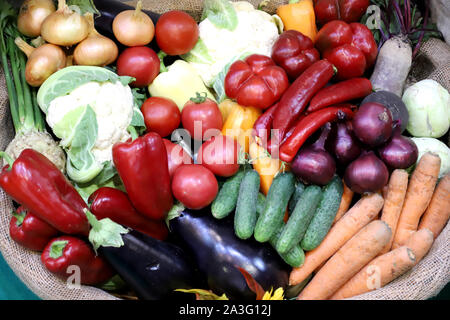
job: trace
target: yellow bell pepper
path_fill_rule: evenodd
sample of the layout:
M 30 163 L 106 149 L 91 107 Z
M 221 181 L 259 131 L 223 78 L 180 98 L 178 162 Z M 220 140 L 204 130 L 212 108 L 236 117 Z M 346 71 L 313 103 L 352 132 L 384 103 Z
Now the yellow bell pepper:
M 220 108 L 225 110 L 221 112 L 229 113 L 223 126 L 222 131 L 222 135 L 230 136 L 237 140 L 246 153 L 250 152 L 249 151 L 249 146 L 251 139 L 252 135 L 251 135 L 253 126 L 255 122 L 261 114 L 263 112 L 261 110 L 253 107 L 244 107 L 235 102 L 228 101 L 226 107 Z M 225 111 L 226 108 L 230 108 L 229 111 Z
M 223 121 L 223 123 L 225 123 L 231 111 L 235 106 L 237 103 L 229 99 L 226 99 L 223 101 L 218 105 L 222 115 Z
M 280 6 L 277 10 L 277 14 L 281 19 L 284 25 L 285 30 L 294 30 L 298 31 L 307 36 L 314 42 L 317 34 L 317 29 L 316 25 L 313 1 L 311 0 L 290 0 L 288 4 Z

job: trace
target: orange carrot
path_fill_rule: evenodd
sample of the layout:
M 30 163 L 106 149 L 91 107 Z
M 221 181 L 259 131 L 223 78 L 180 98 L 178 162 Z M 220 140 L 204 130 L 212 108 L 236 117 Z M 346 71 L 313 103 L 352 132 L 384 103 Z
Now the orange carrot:
M 416 264 L 427 254 L 431 247 L 434 241 L 434 237 L 433 232 L 428 229 L 422 229 L 413 233 L 404 245 L 412 250 L 416 257 Z
M 379 256 L 370 262 L 332 295 L 330 299 L 335 300 L 348 298 L 380 288 L 384 286 L 409 270 L 415 265 L 416 258 L 412 250 L 405 246 L 403 246 Z
M 354 192 L 346 185 L 344 181 L 343 182 L 343 187 L 344 187 L 340 205 L 334 220 L 333 223 L 334 224 L 347 212 L 349 208 L 353 198 Z
M 433 153 L 427 152 L 420 159 L 410 179 L 403 207 L 399 219 L 396 232 L 395 233 L 392 248 L 396 248 L 400 246 L 404 245 L 413 232 L 417 230 L 420 219 L 430 203 L 435 188 L 440 168 L 441 162 L 439 156 Z
M 381 189 L 381 193 L 384 199 L 388 198 L 387 197 L 389 186 L 390 185 L 386 185 Z
M 381 220 L 386 222 L 389 226 L 394 234 L 395 234 L 399 217 L 402 209 L 408 185 L 408 174 L 405 170 L 397 169 L 392 172 L 389 182 L 387 191 L 384 199 L 385 199 L 381 217 Z M 392 236 L 389 242 L 381 252 L 383 254 L 389 251 L 392 246 L 393 238 Z
M 339 249 L 312 279 L 306 287 L 302 291 L 297 298 L 299 300 L 319 300 L 326 299 L 331 296 L 369 262 L 378 255 L 378 254 L 388 242 L 392 233 L 388 225 L 379 219 L 371 222 L 362 229 Z
M 450 217 L 450 172 L 441 179 L 437 186 L 430 203 L 419 224 L 419 229 L 427 228 L 433 232 L 435 238 L 438 236 L 447 223 Z
M 378 215 L 383 205 L 384 201 L 381 195 L 374 193 L 362 197 L 336 224 L 332 227 L 319 246 L 313 250 L 309 251 L 305 254 L 305 259 L 304 264 L 300 267 L 294 268 L 291 272 L 289 281 L 291 285 L 296 285 L 304 280 L 324 262 L 334 254 L 351 238 Z

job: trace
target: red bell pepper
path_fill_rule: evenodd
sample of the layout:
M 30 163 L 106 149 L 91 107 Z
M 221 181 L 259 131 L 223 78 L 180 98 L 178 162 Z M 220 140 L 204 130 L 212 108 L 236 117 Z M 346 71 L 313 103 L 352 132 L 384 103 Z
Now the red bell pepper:
M 72 266 L 78 267 L 80 272 L 80 284 L 91 285 L 96 285 L 104 283 L 114 275 L 114 271 L 106 262 L 103 258 L 97 255 L 88 243 L 78 238 L 71 236 L 62 236 L 53 239 L 48 243 L 41 255 L 41 261 L 49 271 L 62 278 L 66 279 L 73 274 L 76 269 L 72 271 L 68 268 Z
M 295 30 L 287 30 L 282 33 L 272 47 L 272 58 L 275 63 L 284 69 L 291 80 L 293 81 L 311 65 L 320 59 L 320 55 L 310 38 Z
M 4 166 L 0 175 L 0 187 L 17 202 L 25 207 L 39 218 L 63 233 L 70 234 L 88 235 L 90 228 L 88 221 L 83 211 L 88 206 L 72 185 L 56 166 L 42 154 L 32 149 L 25 149 L 14 162 L 8 159 L 9 164 Z M 0 153 L 0 155 L 6 158 L 4 153 Z
M 231 65 L 224 81 L 226 95 L 232 99 L 236 99 L 237 103 L 243 106 L 251 106 L 256 108 L 265 109 L 271 106 L 278 101 L 289 85 L 289 81 L 285 71 L 280 67 L 275 65 L 275 62 L 269 57 L 257 54 L 249 55 L 245 60 L 238 60 Z
M 10 222 L 9 230 L 11 238 L 16 242 L 25 247 L 31 250 L 38 251 L 42 251 L 50 240 L 58 234 L 58 231 L 47 223 L 37 217 L 22 206 L 12 213 L 14 214 Z
M 306 69 L 291 85 L 283 95 L 273 116 L 272 129 L 278 130 L 278 141 L 282 141 L 286 133 L 294 124 L 305 109 L 307 105 L 315 94 L 328 83 L 333 76 L 335 71 L 332 64 L 325 60 L 319 60 Z
M 166 240 L 168 233 L 167 225 L 162 221 L 155 221 L 147 218 L 138 213 L 131 203 L 126 193 L 118 189 L 107 187 L 102 187 L 95 191 L 89 198 L 90 208 L 90 212 L 95 215 L 98 220 L 105 218 L 108 218 L 117 223 L 148 235 L 159 240 Z
M 321 25 L 334 20 L 340 20 L 344 21 L 348 23 L 355 22 L 359 21 L 362 16 L 366 11 L 370 3 L 370 0 L 316 0 L 315 2 L 314 9 L 316 18 L 316 22 Z
M 326 107 L 340 103 L 357 99 L 364 98 L 372 92 L 372 85 L 369 79 L 363 78 L 353 78 L 324 88 L 319 91 L 312 99 L 306 112 L 313 112 Z
M 171 181 L 168 168 L 167 152 L 162 138 L 156 133 L 151 132 L 132 140 L 122 143 L 116 143 L 112 149 L 113 161 L 130 199 L 137 211 L 148 218 L 155 220 L 164 220 L 173 204 L 173 199 L 171 189 Z
M 315 45 L 322 55 L 323 58 L 328 60 L 338 69 L 336 79 L 343 80 L 362 76 L 366 70 L 374 64 L 378 52 L 377 45 L 370 30 L 364 25 L 360 23 L 353 23 L 347 24 L 345 21 L 335 20 L 325 24 L 318 32 Z
M 294 158 L 300 148 L 309 137 L 315 132 L 328 122 L 331 122 L 340 119 L 353 118 L 353 112 L 350 108 L 340 107 L 327 107 L 329 108 L 322 109 L 305 116 L 296 126 L 290 137 L 285 140 L 281 145 L 279 151 L 279 157 L 282 161 L 291 162 Z

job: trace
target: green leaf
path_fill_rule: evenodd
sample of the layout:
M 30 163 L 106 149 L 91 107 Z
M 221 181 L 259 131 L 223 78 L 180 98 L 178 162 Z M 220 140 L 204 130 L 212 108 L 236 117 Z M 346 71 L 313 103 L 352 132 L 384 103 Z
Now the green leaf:
M 208 49 L 205 44 L 201 38 L 200 37 L 194 48 L 189 52 L 187 54 L 181 55 L 181 58 L 189 62 L 207 64 L 213 64 L 214 60 L 209 53 Z
M 100 13 L 95 6 L 94 2 L 91 0 L 67 0 L 66 2 L 68 6 L 70 6 L 74 5 L 78 6 L 82 14 L 89 12 L 95 14 L 100 14 Z
M 177 291 L 187 293 L 194 293 L 196 296 L 196 300 L 229 300 L 226 295 L 225 293 L 221 296 L 216 295 L 216 294 L 209 290 L 199 289 L 177 289 L 174 291 Z
M 95 253 L 100 246 L 107 247 L 114 247 L 118 248 L 124 245 L 124 243 L 121 235 L 129 232 L 129 230 L 114 222 L 110 219 L 106 218 L 99 220 L 90 212 L 86 209 L 83 209 L 91 226 L 92 227 L 89 234 L 89 240 L 93 246 Z
M 226 0 L 204 0 L 204 7 L 201 19 L 203 20 L 206 19 L 210 20 L 216 27 L 223 29 L 227 29 L 233 31 L 237 27 L 238 23 L 238 19 L 236 11 L 233 6 L 231 2 Z
M 91 66 L 70 66 L 60 70 L 51 75 L 40 87 L 37 95 L 37 99 L 39 106 L 44 113 L 46 113 L 52 100 L 60 96 L 70 94 L 75 89 L 84 84 L 92 81 L 101 82 L 105 82 L 109 81 L 113 83 L 119 81 L 123 84 L 126 85 L 133 81 L 135 78 L 127 77 L 121 77 L 106 68 Z

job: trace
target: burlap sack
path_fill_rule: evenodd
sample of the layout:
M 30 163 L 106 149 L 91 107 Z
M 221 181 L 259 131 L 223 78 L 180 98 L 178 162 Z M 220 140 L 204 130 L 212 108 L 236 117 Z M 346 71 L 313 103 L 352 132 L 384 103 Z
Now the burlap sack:
M 83 286 L 78 289 L 70 288 L 63 282 L 47 271 L 40 261 L 40 254 L 25 249 L 10 239 L 8 227 L 13 207 L 11 199 L 0 188 L 0 250 L 6 261 L 18 276 L 35 294 L 44 299 L 72 299 L 107 300 L 116 298 L 106 292 L 93 287 Z M 386 286 L 373 292 L 354 297 L 354 299 L 426 299 L 435 295 L 450 281 L 450 225 L 449 223 L 437 239 L 428 255 L 416 266 L 409 272 Z M 6 146 L 13 136 L 13 129 L 10 117 L 3 72 L 0 72 L 0 150 L 4 150 Z M 201 1 L 189 0 L 181 0 L 151 1 L 144 1 L 144 8 L 161 13 L 171 9 L 181 9 L 186 11 L 198 18 L 202 9 Z M 267 7 L 268 12 L 273 13 L 277 5 L 287 1 L 272 0 Z M 251 0 L 256 6 L 260 0 Z M 129 1 L 133 5 L 137 1 Z M 5 287 L 9 284 L 0 284 Z

